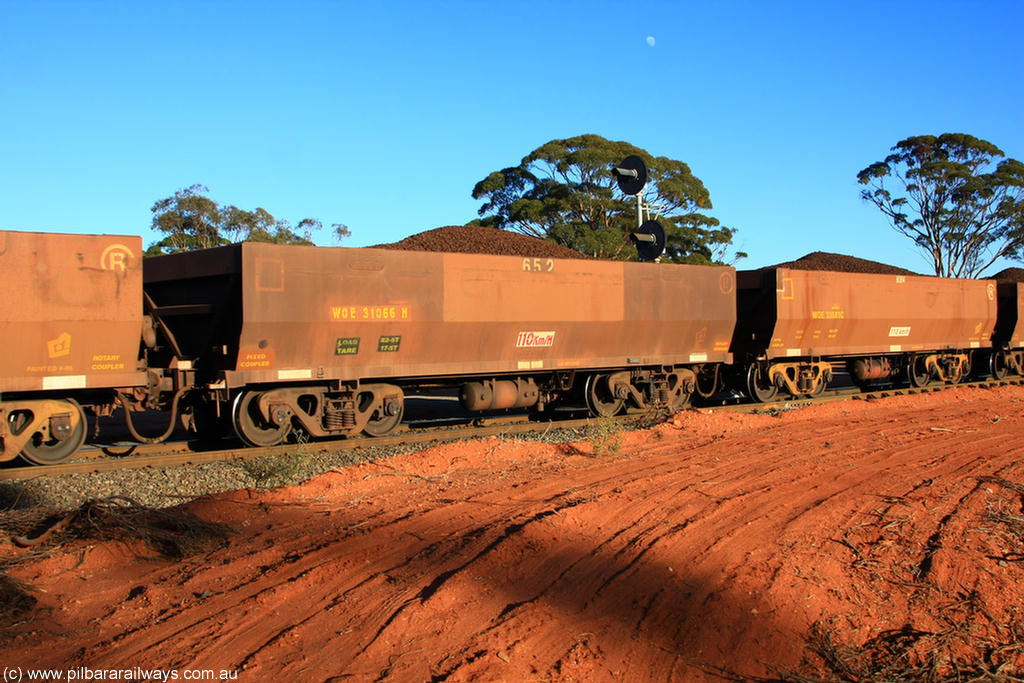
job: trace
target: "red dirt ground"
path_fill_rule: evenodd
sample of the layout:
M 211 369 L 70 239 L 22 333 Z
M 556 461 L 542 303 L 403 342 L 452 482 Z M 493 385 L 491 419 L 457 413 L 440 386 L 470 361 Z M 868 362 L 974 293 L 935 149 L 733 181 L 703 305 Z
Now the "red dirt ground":
M 239 681 L 715 681 L 723 670 L 745 677 L 823 670 L 823 661 L 808 648 L 808 635 L 853 647 L 903 642 L 911 661 L 931 657 L 940 668 L 944 657 L 1021 673 L 1024 657 L 1019 649 L 1024 572 L 1022 541 L 998 520 L 1021 514 L 1024 476 L 1024 386 L 830 403 L 774 416 L 688 411 L 653 429 L 621 434 L 620 448 L 596 454 L 590 441 L 566 446 L 494 439 L 450 445 L 328 473 L 300 486 L 269 491 L 239 491 L 197 500 L 185 507 L 203 519 L 229 522 L 237 531 L 221 548 L 180 561 L 141 559 L 127 543 L 75 541 L 9 572 L 35 589 L 38 607 L 25 621 L 5 629 L 0 655 L 6 666 L 235 670 Z

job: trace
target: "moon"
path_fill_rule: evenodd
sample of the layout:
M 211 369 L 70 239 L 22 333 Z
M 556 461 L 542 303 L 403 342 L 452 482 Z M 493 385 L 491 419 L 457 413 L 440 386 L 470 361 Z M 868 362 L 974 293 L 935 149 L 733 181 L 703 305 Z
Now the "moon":
M 656 42 L 654 37 L 652 36 L 648 36 L 647 35 L 646 42 L 650 47 L 654 47 Z

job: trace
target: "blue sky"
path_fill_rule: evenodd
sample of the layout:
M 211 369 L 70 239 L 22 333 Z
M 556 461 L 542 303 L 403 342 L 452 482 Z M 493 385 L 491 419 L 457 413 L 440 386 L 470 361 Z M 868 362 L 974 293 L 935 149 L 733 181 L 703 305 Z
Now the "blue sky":
M 750 254 L 739 267 L 760 267 L 819 250 L 855 255 L 926 272 L 929 264 L 876 210 L 860 201 L 856 172 L 887 155 L 894 143 L 913 135 L 963 132 L 991 141 L 1011 157 L 1024 159 L 1024 2 L 827 2 L 190 2 L 0 0 L 0 227 L 42 231 L 141 234 L 147 244 L 158 238 L 150 229 L 152 203 L 196 182 L 208 186 L 212 199 L 251 210 L 260 207 L 295 224 L 306 216 L 351 227 L 347 247 L 394 241 L 423 230 L 472 220 L 480 204 L 469 195 L 476 182 L 552 139 L 593 132 L 686 162 L 710 190 L 715 218 L 738 230 L 735 245 Z M 332 244 L 326 229 L 317 243 Z

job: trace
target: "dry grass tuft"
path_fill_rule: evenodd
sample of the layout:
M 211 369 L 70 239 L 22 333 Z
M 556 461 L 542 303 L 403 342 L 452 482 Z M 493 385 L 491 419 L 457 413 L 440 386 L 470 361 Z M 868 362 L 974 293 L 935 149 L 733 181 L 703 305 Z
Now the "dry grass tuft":
M 934 632 L 919 630 L 908 624 L 899 629 L 881 632 L 861 645 L 852 645 L 841 641 L 830 628 L 819 622 L 813 625 L 806 640 L 808 649 L 820 659 L 825 672 L 814 675 L 786 673 L 776 678 L 760 680 L 781 683 L 961 683 L 969 681 L 985 681 L 1009 683 L 1022 680 L 1013 664 L 1024 652 L 1024 628 L 1020 621 L 998 628 L 999 632 L 987 637 L 977 637 L 963 632 L 963 624 L 947 620 L 942 629 Z
M 805 662 L 797 671 L 772 667 L 773 677 L 745 676 L 729 670 L 706 666 L 706 670 L 726 680 L 770 683 L 1024 683 L 1024 606 L 994 594 L 990 577 L 1015 572 L 1024 555 L 1024 486 L 998 477 L 981 477 L 969 495 L 983 496 L 973 506 L 964 504 L 968 495 L 936 524 L 940 532 L 955 514 L 976 522 L 967 532 L 982 543 L 973 552 L 961 547 L 962 535 L 943 539 L 926 525 L 914 530 L 911 520 L 899 512 L 913 500 L 888 496 L 874 521 L 863 526 L 860 538 L 848 528 L 835 542 L 851 551 L 850 576 L 878 589 L 871 594 L 881 603 L 899 591 L 918 607 L 905 624 L 875 632 L 866 640 L 848 631 L 848 625 L 859 621 L 855 613 L 815 622 L 804 636 Z M 913 570 L 928 561 L 937 548 L 954 554 L 954 563 L 986 563 L 971 585 Z M 862 619 L 857 627 L 873 626 Z
M 15 624 L 29 613 L 35 606 L 37 601 L 29 592 L 29 587 L 22 582 L 1 572 L 0 573 L 0 628 L 6 627 Z
M 141 541 L 160 556 L 172 559 L 180 559 L 215 549 L 223 545 L 233 530 L 228 525 L 202 520 L 190 513 L 179 509 L 161 509 L 144 506 L 123 495 L 88 501 L 77 509 L 55 520 L 51 517 L 31 535 L 13 538 L 15 544 L 27 547 L 40 545 L 54 538 L 71 539 L 111 540 L 124 542 Z

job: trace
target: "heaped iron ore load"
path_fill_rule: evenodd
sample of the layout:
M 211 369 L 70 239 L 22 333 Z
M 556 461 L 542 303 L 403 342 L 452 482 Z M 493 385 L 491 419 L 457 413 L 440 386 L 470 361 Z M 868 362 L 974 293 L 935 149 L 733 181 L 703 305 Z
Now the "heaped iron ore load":
M 178 341 L 177 357 L 191 364 L 204 381 L 221 383 L 219 401 L 232 400 L 232 418 L 241 437 L 254 444 L 278 443 L 296 422 L 309 434 L 320 437 L 361 431 L 388 432 L 401 420 L 404 393 L 427 383 L 458 383 L 463 406 L 472 411 L 557 404 L 581 389 L 595 414 L 613 414 L 628 402 L 636 406 L 680 405 L 715 372 L 704 367 L 729 362 L 728 348 L 735 322 L 734 273 L 732 268 L 366 249 L 298 247 L 248 243 L 214 250 L 164 256 L 147 261 L 146 290 L 160 324 Z
M 1009 282 L 1024 283 L 1024 268 L 1019 268 L 1013 267 L 1011 268 L 1007 268 L 997 273 L 989 278 L 1002 282 Z
M 477 226 L 447 226 L 426 231 L 413 235 L 394 243 L 380 245 L 373 248 L 452 253 L 466 253 L 549 258 L 592 259 L 593 257 L 549 241 L 497 228 Z
M 836 272 L 905 275 L 917 275 L 913 271 L 874 261 L 846 255 L 818 251 L 810 253 L 793 261 L 782 263 L 762 269 L 761 270 L 781 268 L 787 268 L 795 270 L 824 271 L 832 271 Z
M 1023 293 L 1021 284 L 932 278 L 876 269 L 884 265 L 820 252 L 788 265 L 737 273 L 733 268 L 561 258 L 556 245 L 488 228 L 445 228 L 420 234 L 388 249 L 321 248 L 250 243 L 142 260 L 139 238 L 0 232 L 0 259 L 14 291 L 0 312 L 0 328 L 7 346 L 0 368 L 0 458 L 53 464 L 71 456 L 86 438 L 86 417 L 124 409 L 128 429 L 137 441 L 160 441 L 180 422 L 204 439 L 226 431 L 253 445 L 273 445 L 291 438 L 327 438 L 357 433 L 386 434 L 402 423 L 407 395 L 454 391 L 467 411 L 517 409 L 538 412 L 564 406 L 607 417 L 628 409 L 678 409 L 695 396 L 740 392 L 755 400 L 819 394 L 842 368 L 861 386 L 958 382 L 969 373 L 1024 375 Z M 162 436 L 142 437 L 130 419 L 139 410 L 162 410 L 169 426 Z

